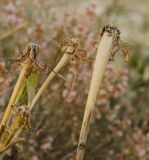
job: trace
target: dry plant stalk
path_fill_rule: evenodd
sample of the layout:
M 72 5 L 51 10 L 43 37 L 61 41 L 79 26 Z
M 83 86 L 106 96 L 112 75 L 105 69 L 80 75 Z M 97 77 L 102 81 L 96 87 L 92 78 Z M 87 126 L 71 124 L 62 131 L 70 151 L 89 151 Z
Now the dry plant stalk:
M 28 24 L 28 22 L 25 22 L 23 23 L 9 31 L 5 33 L 5 34 L 0 37 L 0 41 L 1 41 L 5 39 L 13 34 L 19 30 L 27 26 Z
M 28 105 L 22 105 L 17 107 L 16 106 L 14 111 L 13 107 L 16 102 L 18 98 L 20 93 L 19 92 L 24 83 L 28 78 L 32 69 L 34 66 L 33 64 L 38 65 L 35 63 L 35 59 L 40 48 L 36 45 L 31 43 L 27 48 L 20 58 L 12 59 L 12 61 L 23 64 L 23 67 L 15 87 L 9 103 L 0 125 L 1 132 L 0 137 L 1 135 L 0 144 L 0 152 L 2 152 L 9 148 L 11 145 L 19 142 L 23 140 L 22 139 L 18 137 L 22 131 L 23 127 L 29 130 L 27 131 L 31 131 L 31 120 L 32 114 L 31 116 L 31 111 L 39 98 L 45 89 L 54 77 L 60 70 L 62 68 L 75 56 L 80 59 L 78 56 L 77 50 L 79 45 L 79 40 L 76 38 L 72 38 L 69 42 L 69 43 L 63 46 L 62 50 L 64 54 L 63 55 L 61 59 L 54 69 L 45 81 L 33 99 L 31 103 L 31 106 L 29 102 Z M 10 118 L 12 118 L 12 122 L 9 122 Z M 7 124 L 9 124 L 8 128 Z
M 18 95 L 21 87 L 24 82 L 25 81 L 28 74 L 29 70 L 34 62 L 35 59 L 39 50 L 39 49 L 38 45 L 31 43 L 30 43 L 26 49 L 25 48 L 24 55 L 22 55 L 26 58 L 25 59 L 23 63 L 23 66 L 18 79 L 14 89 L 11 97 L 5 112 L 1 122 L 0 125 L 0 139 L 2 135 L 4 130 L 7 125 L 7 121 L 8 121 L 13 110 L 13 107 L 17 98 Z
M 25 124 L 23 116 L 23 112 L 20 111 L 20 108 L 17 108 L 17 111 L 16 111 L 13 123 L 11 124 L 7 132 L 3 135 L 2 136 L 0 146 L 0 152 L 2 147 L 3 148 L 9 145 L 9 143 L 13 138 L 14 137 L 17 130 L 21 128 L 22 128 L 23 124 Z
M 4 152 L 12 146 L 18 144 L 25 142 L 25 139 L 24 138 L 20 138 L 15 140 L 14 141 L 9 143 L 9 145 L 5 146 L 1 149 L 0 150 L 0 156 L 1 154 L 2 153 Z
M 76 56 L 78 47 L 79 45 L 79 40 L 77 38 L 74 38 L 70 39 L 68 44 L 65 44 L 63 45 L 61 50 L 62 50 L 63 55 L 61 59 L 49 75 L 46 80 L 45 80 L 40 88 L 33 99 L 33 100 L 29 108 L 31 109 L 29 110 L 33 110 L 33 109 L 36 103 L 44 91 L 47 87 L 54 77 L 54 76 L 58 74 L 58 73 L 62 68 L 68 64 L 73 57 L 74 56 Z
M 85 111 L 81 129 L 79 141 L 77 150 L 76 159 L 77 160 L 83 160 L 85 150 L 86 146 L 87 137 L 89 130 L 89 128 L 93 111 L 96 100 L 96 99 L 101 82 L 103 77 L 106 66 L 112 55 L 113 58 L 112 52 L 112 48 L 113 50 L 114 46 L 118 45 L 118 41 L 120 37 L 120 31 L 115 27 L 108 25 L 106 25 L 102 30 L 101 35 L 101 39 L 98 48 L 93 72 L 91 81 L 90 88 L 88 95 Z
M 4 151 L 8 148 L 13 144 L 15 144 L 19 142 L 23 142 L 24 139 L 20 138 L 19 137 L 19 136 L 22 131 L 22 129 L 26 127 L 26 128 L 30 130 L 31 128 L 30 120 L 31 116 L 31 112 L 28 110 L 27 109 L 27 105 L 23 105 L 21 106 L 16 108 L 15 114 L 13 120 L 13 121 L 6 132 L 4 132 L 1 138 L 0 145 L 0 153 Z

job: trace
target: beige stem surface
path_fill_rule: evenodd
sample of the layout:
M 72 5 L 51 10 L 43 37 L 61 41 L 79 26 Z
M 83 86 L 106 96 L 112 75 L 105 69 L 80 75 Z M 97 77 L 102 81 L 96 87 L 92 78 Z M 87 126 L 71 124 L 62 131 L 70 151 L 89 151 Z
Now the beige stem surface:
M 62 58 L 51 73 L 50 74 L 44 82 L 36 94 L 31 104 L 30 109 L 31 110 L 32 110 L 38 100 L 44 91 L 47 87 L 54 77 L 60 70 L 62 68 L 67 64 L 70 59 L 72 55 L 68 53 L 65 53 Z
M 80 134 L 79 142 L 77 150 L 76 160 L 83 160 L 86 144 L 87 137 L 89 130 L 90 123 L 96 99 L 101 82 L 102 79 L 104 74 L 105 69 L 110 57 L 113 45 L 113 39 L 111 35 L 110 37 L 106 31 L 102 36 L 98 49 L 94 66 L 94 68 L 91 81 L 90 88 L 87 100 L 83 121 Z
M 8 105 L 5 112 L 1 122 L 0 125 L 0 135 L 1 135 L 5 127 L 5 124 L 7 123 L 7 119 L 8 120 L 13 108 L 13 104 L 14 105 L 19 92 L 21 87 L 23 83 L 26 78 L 27 73 L 29 68 L 30 68 L 32 61 L 29 59 L 28 59 L 24 62 L 23 67 L 21 71 L 18 79 L 14 89 Z

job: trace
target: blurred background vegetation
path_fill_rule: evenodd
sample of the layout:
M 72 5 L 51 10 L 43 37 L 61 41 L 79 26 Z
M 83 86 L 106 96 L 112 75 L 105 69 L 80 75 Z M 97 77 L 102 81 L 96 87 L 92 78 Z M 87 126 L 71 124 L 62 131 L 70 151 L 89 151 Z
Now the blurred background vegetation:
M 80 39 L 82 47 L 87 51 L 87 55 L 95 58 L 96 48 L 92 45 L 99 40 L 99 29 L 106 24 L 112 24 L 120 27 L 122 40 L 129 42 L 132 49 L 130 56 L 129 62 L 125 63 L 121 57 L 121 53 L 117 54 L 114 62 L 110 62 L 107 67 L 101 88 L 99 92 L 89 135 L 85 156 L 85 160 L 149 160 L 149 154 L 149 81 L 149 44 L 148 40 L 149 34 L 149 13 L 148 8 L 149 4 L 149 0 L 106 0 L 61 0 L 57 1 L 51 0 L 21 0 L 1 0 L 0 3 L 0 88 L 0 111 L 2 116 L 11 94 L 20 69 L 17 65 L 13 70 L 11 63 L 7 59 L 14 57 L 30 42 L 38 43 L 41 48 L 40 54 L 38 59 L 39 63 L 48 64 L 53 68 L 56 64 L 56 59 L 60 54 L 60 50 L 58 46 L 65 38 L 77 37 Z M 71 64 L 60 73 L 68 79 L 71 77 L 71 71 L 74 75 L 72 87 L 68 82 L 56 77 L 46 91 L 38 103 L 34 112 L 35 116 L 33 134 L 25 133 L 26 141 L 21 150 L 17 147 L 12 147 L 1 159 L 12 160 L 73 160 L 75 156 L 84 110 L 92 72 L 93 61 L 82 63 L 74 60 Z M 24 22 L 28 22 L 28 25 L 8 36 L 3 39 L 1 37 Z M 40 85 L 48 74 L 43 72 L 38 74 L 40 75 Z M 36 133 L 41 130 L 40 134 Z

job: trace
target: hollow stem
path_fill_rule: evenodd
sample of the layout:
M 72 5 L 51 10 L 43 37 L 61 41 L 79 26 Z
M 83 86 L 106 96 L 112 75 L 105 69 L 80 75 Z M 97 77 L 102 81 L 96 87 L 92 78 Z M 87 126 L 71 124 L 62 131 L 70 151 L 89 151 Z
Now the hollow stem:
M 88 95 L 85 111 L 81 129 L 80 134 L 76 157 L 76 160 L 83 160 L 85 150 L 86 146 L 87 136 L 88 136 L 89 128 L 93 111 L 99 89 L 104 73 L 106 66 L 110 58 L 114 42 L 116 41 L 115 36 L 115 34 L 118 34 L 116 28 L 111 26 L 104 26 L 102 35 L 98 48 L 96 58 L 94 65 L 94 68 L 91 81 L 90 88 Z

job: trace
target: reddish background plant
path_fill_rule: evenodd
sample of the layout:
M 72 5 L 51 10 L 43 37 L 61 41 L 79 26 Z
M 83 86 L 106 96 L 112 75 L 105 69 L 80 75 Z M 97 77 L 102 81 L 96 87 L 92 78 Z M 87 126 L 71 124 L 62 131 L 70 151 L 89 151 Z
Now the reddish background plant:
M 91 128 L 92 132 L 89 136 L 88 146 L 86 152 L 85 160 L 97 159 L 136 160 L 145 160 L 149 157 L 148 128 L 149 115 L 148 106 L 149 89 L 148 84 L 149 78 L 147 73 L 148 69 L 148 57 L 147 52 L 148 48 L 148 44 L 145 37 L 148 35 L 147 25 L 148 27 L 148 19 L 144 18 L 148 15 L 146 8 L 148 2 L 142 3 L 142 7 L 139 6 L 140 3 L 114 0 L 109 2 L 101 1 L 81 1 L 77 3 L 68 1 L 54 2 L 56 1 L 21 1 L 15 0 L 11 1 L 3 0 L 0 3 L 0 35 L 2 35 L 16 26 L 26 21 L 29 21 L 29 25 L 10 36 L 6 39 L 0 42 L 0 106 L 2 114 L 8 101 L 17 77 L 17 72 L 18 68 L 12 72 L 11 65 L 8 61 L 8 58 L 14 57 L 16 53 L 24 47 L 30 41 L 40 44 L 41 50 L 40 61 L 54 67 L 58 56 L 61 56 L 58 44 L 66 38 L 77 37 L 81 40 L 81 45 L 87 52 L 87 56 L 95 57 L 96 50 L 96 46 L 94 42 L 99 41 L 99 29 L 108 23 L 113 23 L 121 28 L 123 35 L 127 41 L 133 42 L 133 53 L 128 64 L 129 70 L 126 64 L 120 60 L 111 63 L 107 66 L 101 89 L 99 92 L 94 112 L 92 124 Z M 76 151 L 76 147 L 79 135 L 84 108 L 89 88 L 93 64 L 93 60 L 82 63 L 75 61 L 60 73 L 68 79 L 72 78 L 72 71 L 74 75 L 72 87 L 68 82 L 57 77 L 47 89 L 37 105 L 35 112 L 36 116 L 33 133 L 27 135 L 27 141 L 23 146 L 23 150 L 13 147 L 9 154 L 5 154 L 5 159 L 22 159 L 24 160 L 29 159 L 33 160 L 46 159 L 69 160 L 73 159 Z M 41 83 L 45 78 L 47 73 L 40 73 Z M 139 14 L 140 19 L 136 18 L 140 9 L 144 11 Z M 35 134 L 41 129 L 40 135 Z

